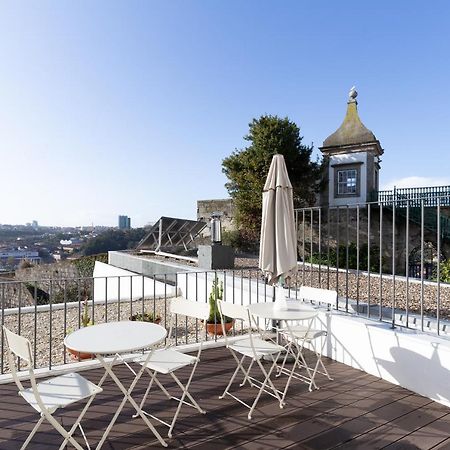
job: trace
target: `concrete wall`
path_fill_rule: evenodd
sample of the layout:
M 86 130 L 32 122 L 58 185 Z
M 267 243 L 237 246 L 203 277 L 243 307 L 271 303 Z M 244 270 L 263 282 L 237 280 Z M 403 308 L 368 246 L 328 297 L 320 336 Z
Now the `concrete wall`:
M 255 303 L 259 301 L 265 301 L 266 297 L 273 298 L 273 288 L 267 286 L 261 281 L 256 282 L 255 280 L 243 279 L 239 277 L 234 277 L 229 273 L 226 275 L 221 271 L 216 272 L 192 272 L 184 274 L 178 274 L 177 279 L 177 286 L 179 290 L 179 294 L 190 300 L 202 302 L 206 302 L 212 289 L 212 284 L 214 280 L 215 276 L 224 284 L 224 300 L 234 303 L 243 304 Z
M 103 263 L 96 261 L 94 269 L 94 301 L 115 300 L 125 300 L 157 297 L 172 296 L 175 292 L 175 288 L 147 277 Z
M 156 276 L 161 275 L 163 279 L 165 274 L 167 281 L 175 283 L 177 273 L 189 270 L 185 265 L 179 265 L 172 263 L 169 264 L 162 261 L 153 260 L 142 256 L 129 254 L 124 252 L 110 251 L 108 254 L 108 263 L 113 266 L 147 276 Z

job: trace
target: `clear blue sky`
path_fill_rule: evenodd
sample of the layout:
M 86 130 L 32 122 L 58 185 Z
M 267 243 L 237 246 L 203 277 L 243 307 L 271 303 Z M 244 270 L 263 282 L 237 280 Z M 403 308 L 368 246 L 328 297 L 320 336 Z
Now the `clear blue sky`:
M 450 31 L 450 2 L 386 1 L 373 2 L 349 1 L 188 1 L 0 1 L 0 168 L 2 192 L 0 223 L 24 223 L 35 219 L 44 225 L 117 225 L 118 214 L 130 215 L 133 227 L 143 225 L 162 215 L 195 218 L 197 199 L 227 198 L 220 162 L 236 148 L 242 148 L 250 119 L 265 113 L 287 116 L 300 125 L 305 144 L 313 142 L 316 148 L 339 126 L 345 114 L 347 94 L 351 85 L 357 85 L 360 117 L 367 127 L 373 131 L 385 149 L 380 177 L 382 186 L 450 182 Z

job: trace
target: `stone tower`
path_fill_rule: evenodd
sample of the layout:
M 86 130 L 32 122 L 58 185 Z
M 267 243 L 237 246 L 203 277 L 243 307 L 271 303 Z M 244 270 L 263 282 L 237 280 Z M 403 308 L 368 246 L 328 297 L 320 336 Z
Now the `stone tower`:
M 383 149 L 373 133 L 363 125 L 358 115 L 356 98 L 358 94 L 354 87 L 350 90 L 346 116 L 341 126 L 323 142 L 323 146 L 320 149 L 327 164 L 327 185 L 321 203 L 331 206 L 352 205 L 368 202 L 370 193 L 379 190 L 379 183 L 380 157 L 383 153 Z

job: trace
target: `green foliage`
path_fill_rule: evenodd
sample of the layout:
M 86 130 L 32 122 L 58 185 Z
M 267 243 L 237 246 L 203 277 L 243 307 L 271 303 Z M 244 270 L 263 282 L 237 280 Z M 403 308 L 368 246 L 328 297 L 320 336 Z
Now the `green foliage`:
M 448 259 L 440 263 L 440 281 L 446 283 L 450 283 L 450 259 Z M 435 273 L 434 277 L 435 281 L 437 278 L 436 274 Z
M 207 323 L 212 323 L 212 324 L 221 322 L 220 317 L 220 313 L 218 307 L 217 300 L 223 300 L 223 282 L 218 280 L 217 275 L 212 284 L 212 288 L 209 297 L 210 314 L 208 318 Z M 225 322 L 231 322 L 233 319 L 224 316 Z
M 89 315 L 88 300 L 88 296 L 87 293 L 84 297 L 83 304 L 84 302 L 83 309 L 83 313 L 81 317 L 81 324 L 84 328 L 85 327 L 92 325 L 91 319 Z
M 31 261 L 27 259 L 23 259 L 19 264 L 18 268 L 21 269 L 25 269 L 34 267 L 34 265 Z
M 152 312 L 144 312 L 144 314 L 140 313 L 133 314 L 130 318 L 130 320 L 135 321 L 153 322 L 157 322 L 161 320 L 161 318 L 158 314 L 154 316 Z
M 259 243 L 256 241 L 243 230 L 234 230 L 230 231 L 224 230 L 222 233 L 222 244 L 233 247 L 236 251 L 247 253 L 254 253 L 258 251 L 259 247 Z
M 320 164 L 311 161 L 312 146 L 303 146 L 299 127 L 287 118 L 282 119 L 276 116 L 264 115 L 258 119 L 254 119 L 249 125 L 249 134 L 243 138 L 251 143 L 244 149 L 234 151 L 231 155 L 223 160 L 223 171 L 229 180 L 226 184 L 229 194 L 233 198 L 236 210 L 236 220 L 240 230 L 246 230 L 249 239 L 254 241 L 258 239 L 260 230 L 262 207 L 262 192 L 273 155 L 278 153 L 284 156 L 290 180 L 293 186 L 294 207 L 308 206 L 315 202 L 315 194 L 319 189 L 319 181 L 321 174 Z
M 96 237 L 89 240 L 83 247 L 83 252 L 86 256 L 99 254 L 102 253 L 107 253 L 108 251 L 123 250 L 135 248 L 141 239 L 145 236 L 146 232 L 143 228 L 138 228 L 136 229 L 125 230 L 111 229 L 106 231 Z
M 75 285 L 66 285 L 66 286 L 59 289 L 58 290 L 54 289 L 56 291 L 53 294 L 52 303 L 63 303 L 64 301 L 69 302 L 74 302 L 78 300 L 78 295 L 79 295 L 77 286 Z
M 314 253 L 308 262 L 327 265 L 329 263 L 330 266 L 336 267 L 337 258 L 339 258 L 338 268 L 347 268 L 347 250 L 346 245 L 339 245 L 339 256 L 335 248 L 331 248 L 329 254 L 329 261 L 328 259 L 328 251 L 323 251 L 319 257 L 319 253 Z M 371 245 L 370 252 L 370 272 L 378 272 L 380 267 L 379 262 L 379 247 L 375 245 Z M 348 269 L 357 269 L 357 248 L 356 243 L 351 242 L 348 247 Z M 359 270 L 368 270 L 368 248 L 367 244 L 360 245 L 359 256 Z M 384 258 L 382 258 L 382 262 L 384 263 Z
M 107 253 L 98 254 L 89 256 L 82 257 L 78 259 L 74 260 L 74 264 L 78 270 L 79 276 L 85 278 L 92 277 L 95 265 L 95 261 L 98 261 L 106 263 L 108 262 L 108 257 Z

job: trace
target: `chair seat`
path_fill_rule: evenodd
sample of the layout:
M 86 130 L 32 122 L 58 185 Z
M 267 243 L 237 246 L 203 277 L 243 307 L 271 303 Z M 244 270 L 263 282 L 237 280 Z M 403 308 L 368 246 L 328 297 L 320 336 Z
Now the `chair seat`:
M 193 356 L 170 349 L 162 349 L 154 352 L 145 366 L 149 369 L 160 373 L 167 374 L 187 365 L 193 364 L 197 361 L 197 357 Z M 143 366 L 145 363 L 146 356 L 133 360 Z
M 253 343 L 257 359 L 260 359 L 264 356 L 269 355 L 273 355 L 285 350 L 283 346 L 258 338 L 253 338 Z M 254 354 L 252 349 L 251 342 L 250 338 L 245 338 L 234 342 L 227 346 L 237 352 L 249 357 L 254 358 Z
M 102 388 L 89 381 L 77 373 L 69 373 L 42 382 L 37 384 L 37 388 L 40 396 L 45 406 L 51 414 L 59 408 L 64 407 L 83 399 L 90 397 L 95 394 L 102 392 Z M 41 412 L 41 409 L 31 388 L 27 388 L 19 393 L 36 411 Z
M 321 336 L 327 336 L 327 330 L 308 329 L 308 327 L 300 325 L 290 327 L 290 332 L 291 330 L 293 336 L 298 339 L 303 339 L 308 342 L 309 342 Z M 278 331 L 290 335 L 288 328 L 283 328 Z

